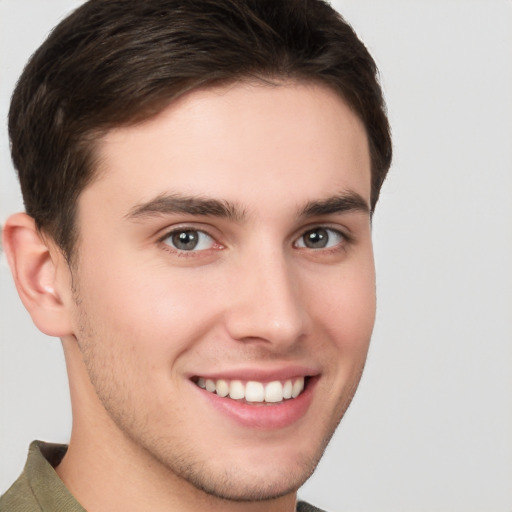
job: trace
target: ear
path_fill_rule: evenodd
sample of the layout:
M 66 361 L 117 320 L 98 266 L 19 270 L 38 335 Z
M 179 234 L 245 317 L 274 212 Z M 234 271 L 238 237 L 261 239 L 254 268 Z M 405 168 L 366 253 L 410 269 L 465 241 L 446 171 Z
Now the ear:
M 8 218 L 3 228 L 3 245 L 19 296 L 35 324 L 42 332 L 51 336 L 61 337 L 71 334 L 72 330 L 71 313 L 71 307 L 73 303 L 71 289 L 71 275 L 66 261 L 60 250 L 44 238 L 36 227 L 34 219 L 25 213 L 18 213 Z

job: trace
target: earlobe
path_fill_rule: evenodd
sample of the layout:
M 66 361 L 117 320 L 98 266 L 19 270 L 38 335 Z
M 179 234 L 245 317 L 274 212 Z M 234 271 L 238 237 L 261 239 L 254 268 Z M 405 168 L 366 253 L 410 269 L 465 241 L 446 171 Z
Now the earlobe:
M 71 310 L 71 290 L 66 281 L 70 282 L 70 278 L 66 280 L 69 270 L 62 254 L 45 240 L 37 229 L 33 218 L 24 213 L 18 213 L 8 218 L 3 228 L 3 245 L 19 296 L 32 318 L 37 327 L 43 332 L 51 336 L 62 337 L 72 333 Z

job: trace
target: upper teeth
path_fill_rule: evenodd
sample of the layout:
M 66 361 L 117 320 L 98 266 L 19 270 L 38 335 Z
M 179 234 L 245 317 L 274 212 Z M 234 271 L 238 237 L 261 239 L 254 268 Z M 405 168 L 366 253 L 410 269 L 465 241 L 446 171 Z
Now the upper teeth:
M 251 381 L 243 382 L 239 380 L 231 380 L 219 379 L 217 380 L 201 378 L 196 381 L 198 386 L 222 397 L 229 397 L 233 399 L 244 399 L 249 402 L 280 402 L 284 399 L 296 398 L 304 389 L 304 377 L 300 377 L 295 379 L 289 379 L 285 381 L 274 381 L 266 383 L 255 381 Z

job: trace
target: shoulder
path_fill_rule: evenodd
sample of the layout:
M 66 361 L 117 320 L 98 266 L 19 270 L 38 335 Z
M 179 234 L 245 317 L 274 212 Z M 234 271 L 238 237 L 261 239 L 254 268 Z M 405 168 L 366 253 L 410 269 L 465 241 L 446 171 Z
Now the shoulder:
M 27 461 L 21 475 L 0 499 L 0 512 L 54 512 L 58 511 L 79 512 L 86 512 L 73 497 L 55 472 L 54 467 L 59 463 L 66 451 L 66 446 L 35 441 L 30 446 Z
M 33 492 L 32 491 L 25 473 L 22 473 L 21 475 L 6 492 L 5 494 L 0 497 L 0 512 L 40 512 L 41 509 Z
M 326 512 L 308 503 L 303 501 L 298 501 L 297 504 L 296 511 L 299 512 Z

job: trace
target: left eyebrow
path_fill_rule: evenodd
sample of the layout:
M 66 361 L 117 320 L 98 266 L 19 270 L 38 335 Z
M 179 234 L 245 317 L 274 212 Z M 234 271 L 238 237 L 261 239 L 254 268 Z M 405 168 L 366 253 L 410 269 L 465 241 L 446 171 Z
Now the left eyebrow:
M 368 203 L 361 195 L 355 192 L 350 191 L 321 200 L 308 202 L 299 213 L 301 217 L 311 217 L 340 213 L 351 212 L 360 212 L 366 214 L 370 214 L 371 211 Z

